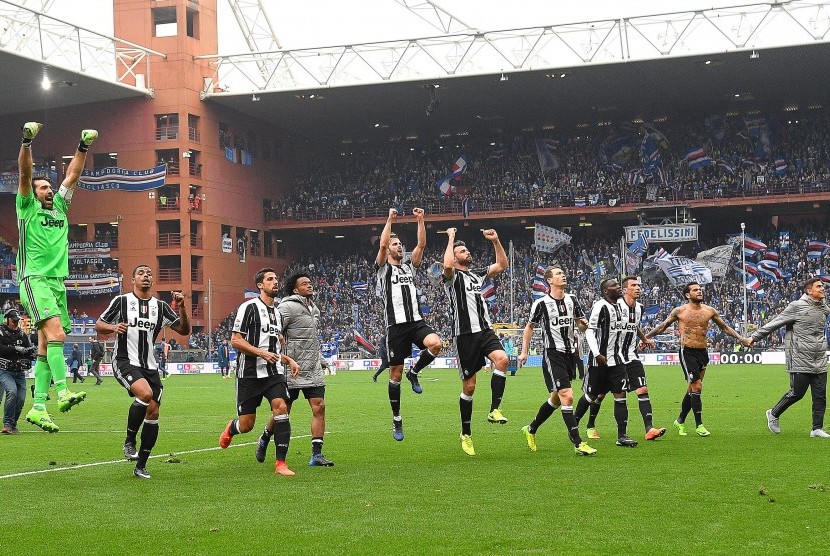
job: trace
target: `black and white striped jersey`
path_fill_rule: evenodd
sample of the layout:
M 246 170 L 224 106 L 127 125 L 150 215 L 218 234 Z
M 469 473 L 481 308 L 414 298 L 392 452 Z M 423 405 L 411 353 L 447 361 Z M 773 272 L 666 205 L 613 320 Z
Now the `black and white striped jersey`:
M 585 317 L 584 313 L 575 296 L 567 293 L 563 299 L 556 299 L 547 294 L 533 302 L 530 311 L 530 322 L 543 327 L 544 349 L 552 349 L 563 354 L 570 355 L 576 350 L 575 335 L 576 322 Z
M 398 324 L 416 322 L 423 319 L 419 305 L 415 277 L 415 267 L 408 259 L 398 266 L 387 262 L 380 266 L 375 263 L 375 269 L 383 303 L 386 326 L 389 327 Z
M 622 336 L 620 328 L 622 324 L 619 305 L 611 303 L 602 298 L 594 302 L 588 322 L 588 328 L 586 332 L 586 339 L 590 348 L 589 365 L 596 366 L 595 358 L 599 355 L 605 356 L 607 360 L 607 366 L 615 366 L 625 362 L 621 350 L 621 344 Z
M 628 305 L 624 298 L 620 298 L 617 302 L 620 309 L 621 325 L 621 351 L 623 358 L 623 362 L 627 363 L 638 358 L 637 350 L 638 336 L 637 332 L 642 318 L 643 308 L 641 304 L 635 301 L 634 308 Z
M 492 325 L 487 305 L 481 293 L 482 285 L 488 273 L 488 267 L 483 269 L 463 270 L 455 269 L 451 278 L 443 277 L 444 288 L 450 301 L 454 323 L 453 328 L 453 336 L 475 333 L 490 329 Z
M 268 306 L 260 298 L 256 297 L 245 302 L 238 308 L 233 326 L 232 332 L 240 333 L 247 342 L 254 347 L 274 353 L 280 356 L 280 345 L 279 336 L 282 331 L 282 320 L 276 305 Z M 239 351 L 239 358 L 237 370 L 237 378 L 266 378 L 272 376 L 280 376 L 285 377 L 283 365 L 280 360 L 275 364 L 267 363 L 265 359 Z
M 132 365 L 146 369 L 154 370 L 158 369 L 154 346 L 157 338 L 162 329 L 173 324 L 179 320 L 178 314 L 165 302 L 154 297 L 144 300 L 132 292 L 115 297 L 100 317 L 103 322 L 110 324 L 126 323 L 128 327 L 126 333 L 117 335 L 115 353 L 114 357 L 119 360 L 128 362 Z

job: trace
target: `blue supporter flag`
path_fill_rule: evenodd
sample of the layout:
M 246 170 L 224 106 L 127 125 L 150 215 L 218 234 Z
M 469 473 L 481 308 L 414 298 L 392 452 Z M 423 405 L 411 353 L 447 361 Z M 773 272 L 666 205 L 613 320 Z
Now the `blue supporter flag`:
M 451 196 L 455 191 L 457 187 L 457 183 L 452 182 L 458 182 L 463 174 L 467 171 L 468 163 L 468 157 L 463 153 L 452 166 L 449 174 L 439 180 L 436 185 L 439 191 L 439 196 Z
M 706 168 L 712 165 L 712 160 L 707 155 L 703 147 L 696 147 L 698 148 L 693 148 L 688 151 L 685 156 L 689 169 L 695 171 Z
M 368 286 L 367 282 L 363 281 L 356 281 L 351 283 L 352 288 L 356 291 L 361 292 L 367 292 L 368 290 Z
M 775 170 L 777 175 L 782 177 L 787 174 L 787 163 L 785 159 L 778 157 L 775 161 Z
M 645 255 L 648 251 L 649 246 L 648 242 L 643 233 L 640 233 L 635 241 L 631 245 L 628 249 L 629 253 L 637 255 L 641 257 Z

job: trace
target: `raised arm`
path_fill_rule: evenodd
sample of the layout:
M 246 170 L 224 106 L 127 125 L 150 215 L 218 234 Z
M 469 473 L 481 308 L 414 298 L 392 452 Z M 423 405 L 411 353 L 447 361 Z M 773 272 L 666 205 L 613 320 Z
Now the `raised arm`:
M 185 306 L 185 299 L 182 293 L 178 292 L 172 292 L 172 299 L 176 304 L 176 308 L 178 319 L 170 328 L 179 334 L 185 336 L 191 334 L 191 328 Z
M 393 208 L 390 208 L 387 220 L 382 232 L 381 233 L 379 243 L 379 250 L 376 259 L 376 264 L 379 266 L 386 264 L 388 253 L 388 247 L 390 242 L 392 221 L 397 218 L 397 210 Z
M 492 242 L 495 249 L 496 261 L 495 263 L 489 266 L 487 277 L 490 278 L 505 271 L 508 267 L 508 259 L 504 249 L 495 230 L 491 229 L 483 230 L 484 237 Z
M 99 136 L 97 130 L 83 130 L 81 134 L 81 139 L 77 149 L 67 169 L 65 177 L 61 186 L 69 190 L 73 190 L 76 186 L 81 175 L 84 169 L 88 150 L 93 141 Z
M 426 245 L 426 231 L 424 221 L 424 217 L 425 211 L 421 208 L 414 208 L 413 213 L 417 222 L 417 243 L 415 248 L 413 249 L 411 261 L 415 267 L 420 267 L 423 255 Z
M 677 321 L 680 309 L 678 308 L 674 308 L 666 319 L 645 335 L 645 339 L 649 339 L 663 332 L 672 324 Z
M 23 136 L 18 158 L 19 183 L 18 192 L 22 197 L 29 197 L 32 193 L 33 156 L 32 158 L 31 146 L 34 138 L 42 127 L 42 124 L 35 122 L 27 122 L 22 128 Z
M 452 278 L 454 271 L 454 245 L 457 229 L 453 227 L 454 228 L 448 228 L 446 232 L 447 236 L 447 245 L 444 253 L 443 262 L 444 269 L 443 274 L 446 279 Z

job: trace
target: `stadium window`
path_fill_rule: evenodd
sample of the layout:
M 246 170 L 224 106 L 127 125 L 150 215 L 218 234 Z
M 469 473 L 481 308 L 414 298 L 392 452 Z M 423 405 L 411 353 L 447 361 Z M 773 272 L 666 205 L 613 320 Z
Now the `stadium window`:
M 98 170 L 103 168 L 112 167 L 117 167 L 117 153 L 93 153 L 93 169 Z
M 156 123 L 156 140 L 174 140 L 178 138 L 179 117 L 177 113 L 170 113 L 168 114 L 159 114 L 155 115 Z
M 175 7 L 159 7 L 157 8 L 152 8 L 152 12 L 154 27 L 154 37 L 171 37 L 177 35 L 177 16 Z
M 224 149 L 230 147 L 230 135 L 228 125 L 220 122 L 218 125 L 219 139 L 219 147 Z
M 199 37 L 199 13 L 196 9 L 188 8 L 186 10 L 186 28 L 187 36 L 198 39 Z
M 188 139 L 193 142 L 200 142 L 199 116 L 191 114 L 188 114 Z

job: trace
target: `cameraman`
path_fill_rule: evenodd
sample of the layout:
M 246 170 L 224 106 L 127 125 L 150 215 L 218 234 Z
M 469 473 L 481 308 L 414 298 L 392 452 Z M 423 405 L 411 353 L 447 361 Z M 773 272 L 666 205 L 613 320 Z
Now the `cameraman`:
M 16 310 L 11 310 L 5 313 L 4 324 L 0 324 L 0 386 L 5 393 L 6 399 L 4 409 L 2 434 L 18 434 L 17 423 L 25 403 L 26 393 L 26 372 L 31 368 L 31 359 L 35 353 L 28 337 L 19 326 L 20 316 Z

